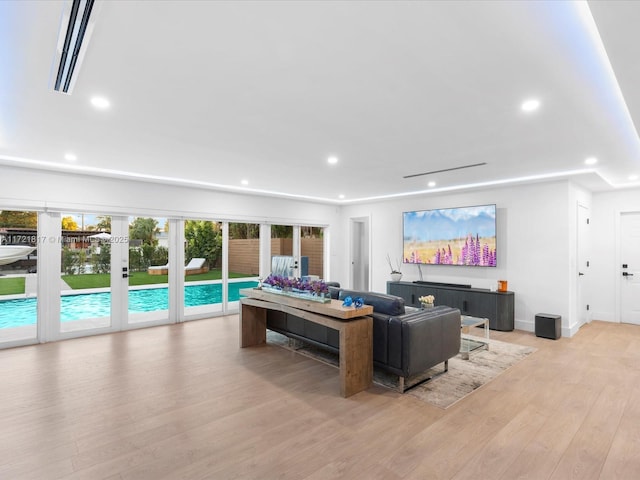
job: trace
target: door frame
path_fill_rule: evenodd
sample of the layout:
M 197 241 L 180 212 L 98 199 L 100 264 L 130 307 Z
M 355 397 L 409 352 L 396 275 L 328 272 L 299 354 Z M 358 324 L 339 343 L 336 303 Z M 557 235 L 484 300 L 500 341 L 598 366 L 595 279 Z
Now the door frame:
M 371 239 L 371 220 L 370 216 L 363 216 L 359 217 L 352 217 L 349 219 L 350 223 L 349 228 L 350 245 L 349 252 L 349 288 L 355 288 L 356 269 L 354 264 L 355 258 L 355 251 L 363 246 L 366 247 L 365 257 L 367 265 L 363 273 L 366 290 L 371 290 L 372 283 L 371 266 L 371 254 L 372 250 Z M 364 237 L 355 233 L 355 224 L 362 224 L 362 230 L 365 234 Z
M 635 214 L 640 215 L 640 210 L 636 209 L 631 210 L 616 210 L 615 215 L 615 226 L 614 230 L 616 238 L 615 245 L 615 254 L 614 283 L 616 303 L 615 301 L 614 319 L 615 323 L 621 323 L 622 311 L 621 305 L 622 301 L 622 287 L 621 280 L 622 276 L 621 272 L 622 258 L 622 216 L 626 214 Z
M 590 219 L 590 210 L 589 206 L 578 202 L 576 212 L 576 221 L 577 225 L 576 238 L 576 269 L 575 273 L 576 277 L 576 311 L 578 318 L 578 328 L 586 324 L 591 322 L 591 313 L 586 307 L 587 290 L 585 281 L 588 277 L 587 273 L 585 279 L 580 278 L 580 272 L 589 272 L 589 258 L 582 258 L 581 251 L 583 252 L 585 257 L 589 257 L 590 249 L 589 236 L 588 232 L 585 239 L 580 237 L 581 228 L 588 228 Z M 586 220 L 587 227 L 580 226 L 582 220 Z M 580 265 L 581 261 L 585 261 L 587 265 Z M 581 216 L 581 212 L 585 213 L 584 219 Z

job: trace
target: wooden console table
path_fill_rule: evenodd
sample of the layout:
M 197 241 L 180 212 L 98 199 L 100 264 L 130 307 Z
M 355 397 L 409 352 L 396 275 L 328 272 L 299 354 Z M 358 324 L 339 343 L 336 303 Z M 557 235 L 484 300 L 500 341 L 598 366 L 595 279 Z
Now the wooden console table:
M 247 347 L 266 343 L 266 309 L 278 310 L 339 331 L 339 353 L 340 387 L 342 396 L 347 397 L 371 387 L 373 372 L 373 358 L 372 343 L 373 335 L 372 306 L 366 305 L 358 309 L 351 307 L 343 307 L 341 301 L 335 300 L 324 304 L 271 293 L 255 289 L 241 289 L 239 293 L 247 298 L 240 298 L 240 347 Z

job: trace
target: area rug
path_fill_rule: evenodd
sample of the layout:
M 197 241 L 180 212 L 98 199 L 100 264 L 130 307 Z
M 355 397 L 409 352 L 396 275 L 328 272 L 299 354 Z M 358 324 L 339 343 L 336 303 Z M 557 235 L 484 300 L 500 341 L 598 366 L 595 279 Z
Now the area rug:
M 408 379 L 406 383 L 413 386 L 406 390 L 404 394 L 413 396 L 431 405 L 444 409 L 448 408 L 474 391 L 492 380 L 509 368 L 525 358 L 536 350 L 535 348 L 489 339 L 489 349 L 477 350 L 471 353 L 469 360 L 465 360 L 459 355 L 449 360 L 449 371 L 443 374 L 439 374 L 443 371 L 443 364 L 438 365 L 418 377 Z M 275 345 L 324 362 L 337 368 L 339 360 L 338 355 L 298 340 L 292 340 L 285 336 L 268 330 L 267 335 L 267 343 Z M 390 389 L 397 389 L 398 378 L 374 368 L 374 383 Z

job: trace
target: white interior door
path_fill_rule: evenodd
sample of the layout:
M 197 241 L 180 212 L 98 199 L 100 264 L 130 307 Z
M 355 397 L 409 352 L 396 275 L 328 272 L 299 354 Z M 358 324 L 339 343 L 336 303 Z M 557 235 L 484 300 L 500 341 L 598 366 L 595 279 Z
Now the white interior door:
M 640 213 L 636 212 L 632 213 L 622 213 L 621 218 L 621 273 L 622 277 L 620 294 L 621 298 L 621 322 L 626 323 L 640 324 L 640 250 L 637 245 L 640 245 Z

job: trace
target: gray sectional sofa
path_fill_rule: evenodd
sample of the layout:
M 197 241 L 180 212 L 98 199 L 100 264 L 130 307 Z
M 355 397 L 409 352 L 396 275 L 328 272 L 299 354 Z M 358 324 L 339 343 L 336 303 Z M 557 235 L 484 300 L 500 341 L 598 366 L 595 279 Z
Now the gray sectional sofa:
M 373 306 L 373 358 L 374 366 L 399 377 L 398 388 L 403 392 L 408 384 L 407 379 L 416 377 L 440 363 L 444 363 L 444 371 L 448 370 L 448 360 L 458 354 L 460 349 L 460 310 L 444 306 L 440 306 L 424 310 L 405 308 L 404 298 L 380 293 L 347 290 L 336 287 L 330 287 L 332 298 L 342 300 L 348 296 L 353 298 L 362 297 L 365 304 Z M 337 331 L 324 326 L 309 322 L 299 317 L 284 312 L 268 310 L 267 315 L 267 328 L 280 333 L 335 352 L 339 352 L 339 339 Z

